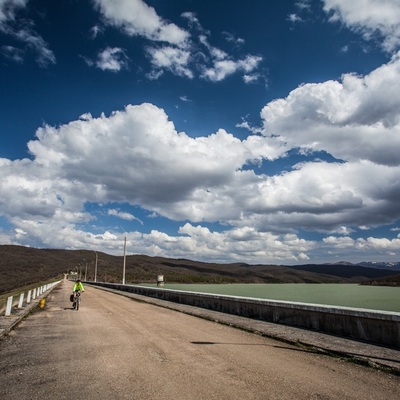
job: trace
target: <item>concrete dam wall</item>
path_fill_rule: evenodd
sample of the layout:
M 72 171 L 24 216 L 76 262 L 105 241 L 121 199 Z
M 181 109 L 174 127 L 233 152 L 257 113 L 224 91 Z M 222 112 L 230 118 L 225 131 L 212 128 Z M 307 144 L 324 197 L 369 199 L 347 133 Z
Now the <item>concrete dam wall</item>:
M 358 340 L 371 342 L 377 344 L 396 348 L 400 348 L 400 313 L 318 305 L 232 296 L 227 296 L 165 289 L 139 286 L 105 283 L 89 283 L 93 285 L 134 293 L 167 301 L 189 305 L 254 319 L 309 329 Z

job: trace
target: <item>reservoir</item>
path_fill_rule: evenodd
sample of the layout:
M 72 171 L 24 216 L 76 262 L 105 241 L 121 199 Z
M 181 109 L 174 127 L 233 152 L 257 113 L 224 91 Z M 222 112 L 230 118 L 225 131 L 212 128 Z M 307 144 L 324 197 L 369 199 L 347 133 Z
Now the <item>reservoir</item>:
M 290 284 L 165 284 L 164 289 L 198 292 L 206 293 L 266 299 L 316 304 L 338 306 L 376 310 L 400 312 L 400 287 L 370 286 L 363 286 L 356 284 L 295 284 Z M 142 285 L 145 286 L 156 286 L 154 285 Z

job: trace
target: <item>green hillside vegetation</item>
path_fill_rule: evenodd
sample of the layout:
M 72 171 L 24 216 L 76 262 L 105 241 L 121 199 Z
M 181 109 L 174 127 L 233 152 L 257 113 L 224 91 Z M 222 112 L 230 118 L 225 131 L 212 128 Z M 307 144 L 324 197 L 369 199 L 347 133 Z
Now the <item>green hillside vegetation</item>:
M 125 280 L 126 284 L 143 283 L 155 283 L 158 275 L 164 275 L 165 282 L 170 283 L 359 283 L 373 279 L 377 279 L 393 275 L 393 271 L 381 270 L 351 265 L 313 265 L 295 266 L 263 265 L 250 265 L 243 263 L 220 264 L 216 263 L 207 263 L 181 259 L 173 259 L 140 255 L 127 255 L 126 260 L 126 269 Z M 95 251 L 88 250 L 38 249 L 11 245 L 0 245 L 0 294 L 52 279 L 59 279 L 73 271 L 79 273 L 82 280 L 94 281 L 95 265 Z M 114 256 L 98 251 L 97 281 L 117 283 L 122 282 L 123 263 L 123 256 Z
M 370 280 L 363 282 L 362 281 L 362 285 L 386 286 L 400 287 L 400 273 L 396 275 L 388 276 L 380 278 Z

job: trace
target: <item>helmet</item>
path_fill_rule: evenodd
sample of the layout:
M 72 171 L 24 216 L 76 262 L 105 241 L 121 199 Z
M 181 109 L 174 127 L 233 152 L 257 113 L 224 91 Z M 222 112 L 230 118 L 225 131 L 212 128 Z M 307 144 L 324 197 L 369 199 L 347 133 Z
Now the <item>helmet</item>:
M 79 280 L 78 278 L 76 282 L 81 282 L 80 278 Z

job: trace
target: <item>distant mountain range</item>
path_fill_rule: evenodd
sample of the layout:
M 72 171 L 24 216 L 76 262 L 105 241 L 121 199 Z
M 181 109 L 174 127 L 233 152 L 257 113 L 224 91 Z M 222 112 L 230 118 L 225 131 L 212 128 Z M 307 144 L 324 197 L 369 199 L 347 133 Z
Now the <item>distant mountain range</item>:
M 352 283 L 398 285 L 400 273 L 400 263 L 386 263 L 366 262 L 355 264 L 344 262 L 329 264 L 309 264 L 292 266 L 274 265 L 252 265 L 244 263 L 234 263 L 226 264 L 201 262 L 184 259 L 174 259 L 141 255 L 128 255 L 126 259 L 126 283 L 145 283 L 156 282 L 157 275 L 162 274 L 166 283 Z M 38 249 L 20 246 L 8 245 L 0 245 L 0 294 L 22 286 L 30 285 L 56 278 L 62 277 L 72 271 L 84 280 L 94 280 L 95 268 L 95 251 L 88 250 Z M 97 281 L 116 282 L 122 282 L 123 256 L 114 256 L 98 251 Z
M 336 264 L 349 265 L 358 265 L 361 267 L 373 268 L 382 269 L 386 269 L 396 271 L 400 271 L 400 262 L 393 262 L 373 261 L 363 261 L 359 263 L 355 264 L 350 263 L 345 261 L 340 262 Z

